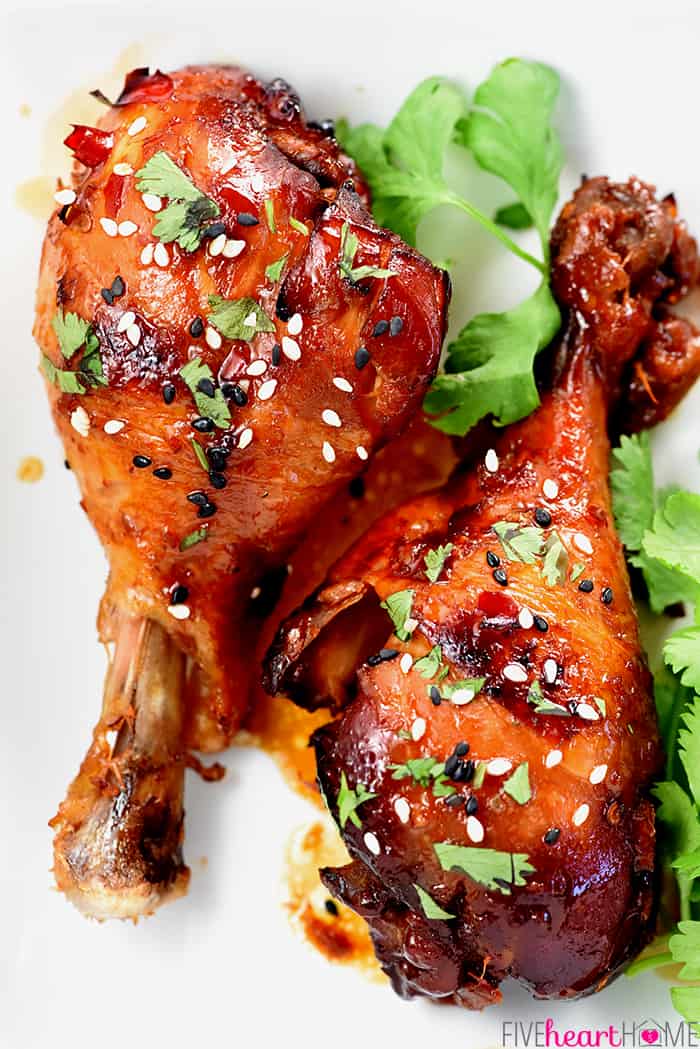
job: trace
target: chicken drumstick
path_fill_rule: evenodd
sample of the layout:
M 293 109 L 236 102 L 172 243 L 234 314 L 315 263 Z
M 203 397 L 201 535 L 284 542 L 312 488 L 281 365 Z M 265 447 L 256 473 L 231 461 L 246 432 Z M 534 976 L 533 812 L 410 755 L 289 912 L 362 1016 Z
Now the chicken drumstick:
M 378 958 L 397 991 L 479 1008 L 500 998 L 499 982 L 511 975 L 543 997 L 571 997 L 598 989 L 649 939 L 654 905 L 654 811 L 649 792 L 661 758 L 648 672 L 641 649 L 623 554 L 613 526 L 608 487 L 608 420 L 613 409 L 628 428 L 666 413 L 700 369 L 700 339 L 688 323 L 667 315 L 664 305 L 675 302 L 698 277 L 697 251 L 669 199 L 658 203 L 651 188 L 634 179 L 622 186 L 601 178 L 584 183 L 561 214 L 552 236 L 552 288 L 564 312 L 564 332 L 545 358 L 551 380 L 534 415 L 504 431 L 491 430 L 477 469 L 459 469 L 445 487 L 405 505 L 381 520 L 337 563 L 319 593 L 283 626 L 268 659 L 268 688 L 288 693 L 308 708 L 327 705 L 343 714 L 314 735 L 320 785 L 353 859 L 348 866 L 321 872 L 326 887 L 368 921 Z M 643 405 L 639 395 L 640 374 L 650 388 Z
M 49 224 L 42 258 L 35 329 L 54 417 L 90 517 L 109 557 L 110 575 L 99 618 L 102 639 L 115 644 L 102 711 L 88 754 L 55 819 L 55 871 L 58 884 L 85 913 L 97 916 L 136 916 L 184 890 L 188 874 L 181 855 L 183 771 L 189 746 L 212 751 L 227 745 L 247 707 L 255 635 L 285 571 L 287 555 L 328 498 L 356 474 L 375 450 L 400 430 L 416 409 L 437 366 L 449 294 L 447 277 L 369 217 L 364 183 L 326 126 L 307 124 L 295 93 L 279 79 L 266 86 L 236 68 L 202 67 L 166 74 L 135 70 L 98 128 L 76 127 L 67 140 L 77 159 L 74 186 Z

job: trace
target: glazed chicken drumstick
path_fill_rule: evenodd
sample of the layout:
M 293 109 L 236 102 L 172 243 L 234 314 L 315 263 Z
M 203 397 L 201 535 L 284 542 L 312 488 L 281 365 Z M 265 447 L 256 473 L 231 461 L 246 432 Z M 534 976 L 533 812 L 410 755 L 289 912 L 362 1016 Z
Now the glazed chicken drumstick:
M 546 356 L 541 408 L 508 430 L 491 430 L 474 469 L 463 464 L 445 487 L 403 506 L 380 521 L 336 564 L 320 591 L 284 624 L 268 657 L 267 684 L 311 708 L 327 706 L 341 715 L 314 735 L 320 785 L 353 859 L 349 866 L 321 871 L 326 887 L 368 921 L 378 959 L 401 996 L 420 995 L 478 1009 L 500 998 L 499 983 L 510 975 L 543 997 L 571 997 L 599 989 L 649 939 L 654 908 L 654 812 L 649 789 L 662 761 L 648 674 L 640 645 L 623 553 L 614 529 L 607 480 L 611 412 L 626 429 L 664 416 L 700 369 L 700 340 L 689 324 L 665 312 L 697 279 L 696 245 L 676 218 L 673 200 L 657 201 L 651 188 L 635 180 L 619 186 L 603 178 L 585 182 L 563 211 L 552 235 L 552 286 L 563 312 L 563 332 Z
M 183 777 L 189 747 L 213 751 L 227 745 L 247 708 L 255 636 L 285 569 L 288 554 L 327 499 L 354 476 L 378 447 L 401 429 L 419 404 L 438 363 L 449 293 L 446 275 L 370 219 L 364 183 L 325 125 L 307 124 L 293 89 L 279 79 L 266 86 L 236 68 L 202 67 L 166 74 L 135 70 L 97 128 L 76 127 L 67 140 L 77 159 L 73 189 L 62 192 L 63 206 L 50 221 L 43 252 L 35 329 L 54 418 L 81 489 L 83 506 L 103 543 L 111 569 L 99 621 L 102 639 L 116 646 L 107 677 L 102 713 L 86 758 L 55 819 L 55 873 L 59 887 L 88 915 L 127 917 L 145 913 L 184 890 L 189 872 L 182 861 Z

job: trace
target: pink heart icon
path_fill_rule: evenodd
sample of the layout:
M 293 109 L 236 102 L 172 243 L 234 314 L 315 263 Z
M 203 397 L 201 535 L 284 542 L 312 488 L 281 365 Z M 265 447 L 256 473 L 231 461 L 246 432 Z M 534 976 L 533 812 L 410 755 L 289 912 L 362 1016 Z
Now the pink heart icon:
M 658 1030 L 654 1029 L 645 1029 L 641 1031 L 641 1037 L 644 1043 L 648 1045 L 652 1045 L 656 1043 L 659 1038 L 659 1034 Z

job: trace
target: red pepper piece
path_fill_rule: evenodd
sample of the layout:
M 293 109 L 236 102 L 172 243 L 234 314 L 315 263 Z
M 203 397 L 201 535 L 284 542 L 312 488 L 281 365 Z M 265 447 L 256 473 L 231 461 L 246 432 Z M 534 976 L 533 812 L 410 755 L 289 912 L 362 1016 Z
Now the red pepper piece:
M 159 100 L 169 97 L 173 88 L 172 78 L 158 70 L 150 75 L 148 66 L 131 70 L 126 76 L 123 90 L 114 104 L 119 107 L 132 103 L 139 103 Z
M 95 168 L 106 160 L 114 144 L 114 137 L 112 133 L 84 125 L 73 125 L 74 129 L 64 141 L 65 146 L 72 150 L 77 160 L 87 167 Z

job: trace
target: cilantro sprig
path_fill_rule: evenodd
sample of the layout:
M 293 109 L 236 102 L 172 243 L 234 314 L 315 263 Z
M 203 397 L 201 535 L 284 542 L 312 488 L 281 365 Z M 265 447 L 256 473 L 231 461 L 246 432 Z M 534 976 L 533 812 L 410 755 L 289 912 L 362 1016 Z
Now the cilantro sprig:
M 59 309 L 52 319 L 51 324 L 56 335 L 62 357 L 69 362 L 82 347 L 83 351 L 76 370 L 63 369 L 56 366 L 46 355 L 42 354 L 40 364 L 45 377 L 63 393 L 83 395 L 91 387 L 108 385 L 105 380 L 99 340 L 91 324 L 75 313 Z
M 341 829 L 345 827 L 348 820 L 357 828 L 361 828 L 361 820 L 357 813 L 357 809 L 366 802 L 376 797 L 376 794 L 368 792 L 364 784 L 358 783 L 354 789 L 348 786 L 345 772 L 341 772 L 340 788 L 337 799 L 338 815 L 338 821 Z
M 499 891 L 505 895 L 511 895 L 511 886 L 524 886 L 526 875 L 535 873 L 535 868 L 528 862 L 529 858 L 526 854 L 512 853 L 480 847 L 461 846 L 448 842 L 439 842 L 434 845 L 434 851 L 444 871 L 460 871 L 489 889 Z
M 159 213 L 152 232 L 164 243 L 176 242 L 185 252 L 191 253 L 199 247 L 206 228 L 220 213 L 219 206 L 195 186 L 189 177 L 178 167 L 167 153 L 161 150 L 152 156 L 136 174 L 137 188 L 141 193 L 148 193 L 167 198 L 170 203 Z
M 341 120 L 336 127 L 342 145 L 357 161 L 372 188 L 374 217 L 415 245 L 419 221 L 443 204 L 458 208 L 478 222 L 515 255 L 535 268 L 542 280 L 532 296 L 507 312 L 476 315 L 449 346 L 445 372 L 437 377 L 423 404 L 434 425 L 448 433 L 463 435 L 485 415 L 503 425 L 526 416 L 540 403 L 533 375 L 533 359 L 557 332 L 561 318 L 549 287 L 549 224 L 557 196 L 563 154 L 551 120 L 558 92 L 557 73 L 542 64 L 513 58 L 497 66 L 476 91 L 470 108 L 460 88 L 437 76 L 426 80 L 410 94 L 386 130 L 369 123 L 353 128 Z M 446 154 L 455 145 L 469 151 L 482 169 L 500 178 L 516 193 L 517 201 L 493 220 L 451 187 L 444 173 Z M 520 228 L 533 223 L 540 238 L 541 258 L 531 255 L 510 237 L 504 227 Z

